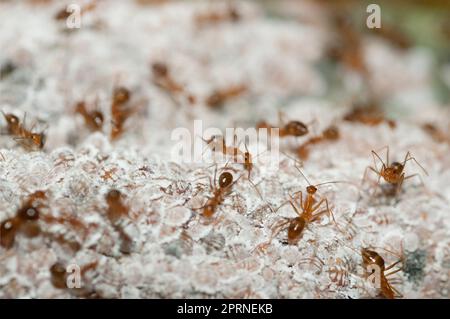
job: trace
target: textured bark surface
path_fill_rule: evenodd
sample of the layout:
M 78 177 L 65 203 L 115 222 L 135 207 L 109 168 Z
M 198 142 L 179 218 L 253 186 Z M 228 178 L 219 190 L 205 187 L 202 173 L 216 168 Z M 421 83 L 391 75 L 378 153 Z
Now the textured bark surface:
M 20 228 L 11 247 L 0 247 L 0 297 L 64 298 L 79 297 L 130 298 L 177 298 L 214 297 L 237 298 L 366 298 L 376 293 L 365 280 L 360 249 L 371 246 L 390 264 L 403 256 L 403 270 L 394 275 L 392 285 L 406 298 L 449 298 L 450 263 L 450 172 L 448 111 L 432 92 L 433 53 L 424 49 L 399 50 L 379 38 L 363 38 L 363 54 L 373 91 L 391 106 L 386 112 L 397 120 L 395 129 L 384 122 L 373 127 L 341 120 L 356 97 L 364 93 L 357 75 L 346 69 L 339 70 L 341 85 L 338 93 L 330 94 L 330 84 L 320 66 L 332 33 L 320 8 L 304 1 L 309 20 L 282 20 L 268 17 L 257 3 L 238 2 L 239 19 L 208 24 L 203 17 L 211 12 L 228 12 L 226 5 L 184 2 L 143 6 L 131 1 L 106 1 L 84 14 L 80 30 L 67 30 L 64 23 L 53 18 L 63 8 L 59 2 L 41 4 L 0 2 L 0 63 L 3 71 L 0 80 L 0 110 L 26 119 L 26 127 L 39 131 L 46 127 L 46 143 L 42 151 L 28 151 L 7 133 L 0 136 L 0 222 L 12 219 L 31 193 L 43 189 L 47 197 L 39 208 L 38 235 L 31 237 L 33 228 Z M 203 120 L 203 127 L 254 127 L 260 119 L 277 125 L 279 108 L 288 119 L 312 123 L 308 136 L 282 138 L 279 168 L 255 162 L 250 183 L 242 164 L 228 164 L 235 179 L 240 178 L 212 218 L 206 220 L 199 209 L 212 194 L 208 179 L 214 175 L 214 165 L 173 162 L 171 133 L 176 127 L 192 130 L 194 118 Z M 307 225 L 298 243 L 288 244 L 285 228 L 267 246 L 274 225 L 297 214 L 288 204 L 276 211 L 291 195 L 309 185 L 295 167 L 293 149 L 333 123 L 339 128 L 339 140 L 313 145 L 301 168 L 310 182 L 347 181 L 319 186 L 318 195 L 327 198 L 337 223 L 326 216 Z M 387 186 L 377 187 L 374 173 L 361 185 L 366 166 L 373 165 L 371 150 L 377 150 L 389 144 L 391 161 L 402 161 L 408 150 L 428 172 L 428 177 L 414 161 L 407 161 L 406 176 L 419 173 L 421 178 L 406 179 L 398 196 L 379 195 Z M 116 85 L 126 86 L 132 93 L 130 104 L 137 108 L 124 123 L 124 133 L 113 142 L 108 138 L 111 127 L 111 92 Z M 55 263 L 80 265 L 82 271 L 82 289 L 58 289 L 58 270 Z M 75 113 L 75 104 L 82 100 L 105 115 L 103 129 L 91 133 L 80 114 Z M 152 81 L 152 63 L 156 62 L 166 63 L 179 88 L 170 95 Z M 216 109 L 207 105 L 209 97 L 216 89 L 245 85 L 247 90 Z M 120 190 L 123 214 L 114 215 L 105 198 L 111 189 Z M 440 141 L 432 138 L 421 126 L 430 121 L 445 133 Z M 270 159 L 267 152 L 257 159 Z M 2 117 L 1 128 L 6 131 L 6 123 Z M 252 153 L 258 145 L 249 144 Z

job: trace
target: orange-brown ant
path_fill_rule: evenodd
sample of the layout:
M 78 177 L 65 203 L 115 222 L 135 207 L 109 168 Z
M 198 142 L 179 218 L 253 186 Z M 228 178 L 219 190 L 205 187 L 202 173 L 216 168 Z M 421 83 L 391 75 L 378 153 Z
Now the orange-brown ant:
M 266 247 L 278 233 L 287 228 L 287 237 L 289 245 L 297 243 L 307 225 L 321 218 L 322 214 L 327 214 L 333 221 L 337 226 L 333 213 L 329 206 L 328 199 L 320 195 L 318 199 L 316 194 L 319 186 L 334 183 L 342 183 L 340 182 L 327 182 L 314 185 L 310 184 L 308 180 L 299 167 L 295 166 L 296 168 L 306 180 L 309 184 L 306 188 L 306 193 L 303 197 L 302 191 L 294 192 L 294 196 L 290 195 L 291 198 L 288 202 L 294 210 L 298 216 L 294 218 L 286 218 L 281 223 L 277 223 L 272 229 L 272 233 L 270 241 L 259 246 Z M 299 194 L 298 198 L 299 202 L 297 205 L 295 195 Z M 286 204 L 286 203 L 280 206 L 277 210 Z
M 216 24 L 226 22 L 236 22 L 240 20 L 241 16 L 237 9 L 233 5 L 229 4 L 225 10 L 221 11 L 212 11 L 204 13 L 198 14 L 195 17 L 195 21 L 197 25 L 202 26 L 210 24 Z
M 231 146 L 227 145 L 224 137 L 219 135 L 214 135 L 207 139 L 202 138 L 202 139 L 213 152 L 219 152 L 226 156 L 228 155 L 234 157 L 232 158 L 236 161 L 238 156 L 244 156 L 243 152 L 236 146 Z
M 35 237 L 40 233 L 40 229 L 36 221 L 40 218 L 40 209 L 44 206 L 43 202 L 46 198 L 45 192 L 41 191 L 36 191 L 28 196 L 24 202 L 17 211 L 15 216 L 2 222 L 0 226 L 0 246 L 9 249 L 14 245 L 16 234 L 20 232 L 23 233 L 29 237 Z
M 367 270 L 372 268 L 372 272 L 366 271 L 365 276 L 366 278 L 375 274 L 380 276 L 379 281 L 379 287 L 377 287 L 379 292 L 379 297 L 387 299 L 394 299 L 395 297 L 399 297 L 403 296 L 389 283 L 388 277 L 402 270 L 404 267 L 398 268 L 388 273 L 385 273 L 390 270 L 399 263 L 403 261 L 401 259 L 386 267 L 385 265 L 385 261 L 376 251 L 366 248 L 362 248 L 361 253 L 363 264 L 364 269 Z M 376 278 L 374 282 L 377 282 Z
M 84 101 L 81 101 L 76 104 L 75 108 L 75 112 L 81 115 L 82 116 L 87 127 L 92 131 L 97 131 L 101 130 L 103 125 L 104 119 L 103 113 L 101 111 L 97 110 L 88 110 Z
M 174 80 L 171 75 L 168 68 L 167 64 L 160 62 L 154 62 L 152 65 L 153 81 L 157 86 L 173 94 L 183 92 L 183 87 Z
M 389 185 L 395 186 L 395 194 L 398 194 L 405 179 L 409 179 L 416 176 L 421 177 L 417 174 L 410 175 L 405 177 L 404 169 L 407 161 L 412 160 L 428 175 L 426 170 L 420 165 L 414 157 L 412 157 L 411 153 L 408 151 L 402 163 L 398 162 L 389 163 L 389 146 L 386 146 L 381 149 L 386 148 L 386 163 L 382 160 L 380 156 L 373 150 L 371 151 L 375 167 L 369 166 L 365 170 L 363 178 L 363 182 L 366 180 L 368 171 L 371 171 L 377 174 L 378 178 L 377 182 L 378 186 L 382 177 Z M 376 157 L 382 164 L 381 170 L 378 170 L 376 163 Z
M 65 6 L 64 8 L 60 10 L 55 14 L 54 19 L 57 20 L 65 20 L 73 14 L 73 12 L 68 10 L 67 6 L 66 8 Z M 96 2 L 96 0 L 93 1 L 85 5 L 81 8 L 79 13 L 82 14 L 91 11 L 95 9 L 97 5 Z
M 7 130 L 10 135 L 14 137 L 14 139 L 26 149 L 31 150 L 42 149 L 44 146 L 46 136 L 43 132 L 37 133 L 32 132 L 32 129 L 29 130 L 25 128 L 24 124 L 20 122 L 19 118 L 13 114 L 9 113 L 4 113 L 2 110 L 2 113 L 7 123 Z
M 400 49 L 405 50 L 411 47 L 411 39 L 408 37 L 403 33 L 398 30 L 398 28 L 394 28 L 391 24 L 391 26 L 385 24 L 384 23 L 382 28 L 375 28 L 371 30 L 378 36 L 384 39 L 385 39 Z
M 297 151 L 297 155 L 298 155 L 300 159 L 305 160 L 308 158 L 309 154 L 309 149 L 312 145 L 327 141 L 334 141 L 338 140 L 340 136 L 338 127 L 333 125 L 332 125 L 328 127 L 327 127 L 320 135 L 309 138 L 308 140 L 298 147 Z
M 72 288 L 68 284 L 70 279 L 70 283 L 76 284 L 76 281 L 72 282 L 69 277 L 70 274 L 69 269 L 66 264 L 60 261 L 58 261 L 52 265 L 49 270 L 50 272 L 50 280 L 53 286 L 58 289 L 63 289 Z M 80 297 L 91 298 L 96 296 L 95 290 L 91 288 L 90 285 L 83 285 L 85 287 L 81 287 L 74 286 L 78 289 L 70 289 L 70 292 L 75 294 Z M 79 284 L 82 284 L 81 279 L 85 276 L 87 272 L 97 269 L 98 261 L 94 261 L 79 267 L 79 272 L 80 280 Z
M 248 89 L 246 85 L 240 84 L 242 85 L 234 85 L 227 88 L 219 89 L 214 90 L 207 98 L 205 102 L 209 107 L 214 108 L 220 107 L 226 103 L 227 101 L 237 97 L 245 93 Z
M 283 125 L 282 115 L 280 111 L 278 114 L 279 120 L 281 127 L 277 128 L 279 133 L 279 137 L 283 137 L 290 136 L 299 137 L 308 134 L 309 130 L 307 125 L 300 121 L 290 121 Z M 268 129 L 269 133 L 270 133 L 272 129 L 276 128 L 276 127 L 269 124 L 265 121 L 260 121 L 256 126 L 257 129 L 262 129 L 260 128 Z
M 153 79 L 153 83 L 168 93 L 172 98 L 178 94 L 184 94 L 190 104 L 194 104 L 196 100 L 195 96 L 186 92 L 184 86 L 175 81 L 170 73 L 169 68 L 166 63 L 160 62 L 154 62 L 151 67 L 152 67 Z
M 122 253 L 130 253 L 133 243 L 133 239 L 125 232 L 124 227 L 125 226 L 122 222 L 122 218 L 129 216 L 129 207 L 124 203 L 122 194 L 119 190 L 113 189 L 106 194 L 105 198 L 108 206 L 107 211 L 107 215 L 108 219 L 116 231 L 118 232 L 121 239 L 121 245 L 120 249 Z
M 351 122 L 358 122 L 370 126 L 376 126 L 384 122 L 388 124 L 390 128 L 395 128 L 397 124 L 393 120 L 385 118 L 382 110 L 375 103 L 371 103 L 367 105 L 355 105 L 350 112 L 344 115 L 343 120 Z
M 209 176 L 210 188 L 212 192 L 212 197 L 210 197 L 202 207 L 193 209 L 195 210 L 202 209 L 202 216 L 208 218 L 212 217 L 216 212 L 218 208 L 223 202 L 225 198 L 231 191 L 233 186 L 240 178 L 240 177 L 236 180 L 234 180 L 233 174 L 228 171 L 225 171 L 220 174 L 218 180 L 218 185 L 216 185 L 216 181 L 217 167 L 216 167 L 213 178 L 214 184 Z
M 76 218 L 71 216 L 57 217 L 51 216 L 46 214 L 42 214 L 42 208 L 48 207 L 45 203 L 47 196 L 44 191 L 36 191 L 28 196 L 17 211 L 15 216 L 2 222 L 0 228 L 0 246 L 9 249 L 14 245 L 16 235 L 20 233 L 28 237 L 35 237 L 41 234 L 52 239 L 52 240 L 63 244 L 67 244 L 75 251 L 79 250 L 81 246 L 77 241 L 67 240 L 64 235 L 55 235 L 48 232 L 42 231 L 38 222 L 63 224 L 67 223 L 74 228 L 85 231 L 87 230 L 84 224 Z
M 449 134 L 446 134 L 434 124 L 432 123 L 426 123 L 422 125 L 422 129 L 429 135 L 430 135 L 432 139 L 438 143 L 444 143 L 446 142 L 450 144 L 450 136 L 447 135 Z
M 131 94 L 130 90 L 122 86 L 114 88 L 113 93 L 111 107 L 111 112 L 112 126 L 110 136 L 113 141 L 122 135 L 124 131 L 124 125 L 126 121 L 132 114 L 136 112 L 137 108 L 127 105 L 131 98 Z
M 337 29 L 337 38 L 334 45 L 328 49 L 328 55 L 332 58 L 338 61 L 347 67 L 361 74 L 366 77 L 368 73 L 366 65 L 363 56 L 361 40 L 360 36 L 357 32 L 352 24 L 348 15 L 341 13 L 339 14 L 334 14 L 333 21 L 333 26 L 336 31 Z

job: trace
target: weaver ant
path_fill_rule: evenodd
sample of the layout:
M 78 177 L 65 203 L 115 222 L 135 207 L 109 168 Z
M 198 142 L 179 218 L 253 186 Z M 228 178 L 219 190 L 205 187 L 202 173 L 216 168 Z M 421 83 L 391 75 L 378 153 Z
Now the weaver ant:
M 217 182 L 219 186 L 216 186 L 216 182 L 217 166 L 213 176 L 214 184 L 209 176 L 210 188 L 212 192 L 212 197 L 209 198 L 203 207 L 193 209 L 195 210 L 202 209 L 202 216 L 209 218 L 213 216 L 216 212 L 218 208 L 223 202 L 225 198 L 231 191 L 233 186 L 240 178 L 240 176 L 237 180 L 233 180 L 233 174 L 228 171 L 225 171 L 220 174 Z
M 355 29 L 347 15 L 341 14 L 334 16 L 333 26 L 337 31 L 338 36 L 334 45 L 328 49 L 328 55 L 332 58 L 337 60 L 349 68 L 364 75 L 367 75 L 367 69 L 363 57 L 361 40 L 359 35 L 355 30 Z
M 73 277 L 80 276 L 78 284 L 82 284 L 81 280 L 85 277 L 86 273 L 93 270 L 96 270 L 98 265 L 98 261 L 94 261 L 79 267 L 79 273 L 71 273 L 69 269 L 65 263 L 58 261 L 52 265 L 49 270 L 50 272 L 50 280 L 52 284 L 55 288 L 59 289 L 78 288 L 76 289 L 69 289 L 70 292 L 82 297 L 87 297 L 87 298 L 96 296 L 95 290 L 90 286 L 83 285 L 83 287 L 76 287 L 77 281 L 76 277 L 72 279 L 68 276 L 70 275 Z M 73 287 L 68 286 L 69 282 L 75 286 Z M 77 271 L 74 268 L 73 271 Z
M 287 237 L 289 245 L 297 243 L 301 236 L 305 227 L 309 224 L 319 219 L 323 214 L 327 214 L 333 221 L 337 225 L 332 211 L 329 207 L 328 198 L 320 196 L 317 199 L 316 194 L 319 186 L 332 183 L 341 183 L 339 182 L 328 182 L 312 185 L 300 169 L 300 168 L 295 165 L 296 168 L 309 184 L 306 188 L 306 194 L 303 196 L 302 190 L 290 195 L 291 198 L 288 202 L 294 210 L 298 216 L 294 218 L 287 218 L 283 221 L 272 228 L 272 234 L 268 243 L 265 243 L 261 246 L 267 246 L 279 232 L 287 228 Z M 299 203 L 297 205 L 295 195 L 299 194 L 298 199 Z M 280 206 L 277 210 L 286 204 L 286 203 Z
M 225 22 L 236 22 L 241 19 L 241 15 L 233 5 L 229 4 L 226 9 L 227 10 L 221 11 L 212 11 L 196 15 L 195 20 L 196 24 L 201 26 L 209 24 L 215 24 Z
M 124 227 L 124 223 L 122 222 L 122 218 L 128 216 L 129 212 L 129 207 L 123 203 L 123 195 L 119 190 L 113 189 L 108 192 L 105 197 L 108 206 L 107 211 L 107 216 L 114 229 L 118 232 L 120 237 L 122 241 L 120 249 L 122 253 L 130 253 L 133 243 L 133 239 L 125 232 Z
M 116 139 L 121 136 L 124 130 L 124 125 L 126 121 L 132 114 L 136 112 L 136 108 L 128 106 L 127 105 L 131 98 L 131 91 L 124 87 L 116 87 L 113 91 L 111 110 L 112 126 L 110 136 L 112 140 Z
M 431 123 L 426 123 L 422 125 L 422 129 L 428 134 L 430 135 L 433 140 L 439 143 L 446 143 L 444 142 L 450 143 L 450 137 L 435 125 Z
M 427 171 L 422 167 L 414 157 L 412 157 L 410 152 L 408 151 L 402 163 L 398 162 L 389 163 L 389 146 L 386 146 L 381 149 L 386 148 L 386 163 L 382 160 L 380 156 L 373 150 L 371 152 L 375 167 L 369 166 L 365 170 L 363 178 L 363 183 L 366 179 L 368 170 L 375 172 L 378 176 L 377 184 L 380 185 L 380 179 L 382 178 L 390 185 L 395 186 L 395 194 L 398 194 L 404 181 L 405 180 L 416 176 L 421 177 L 417 174 L 410 175 L 405 177 L 404 169 L 407 161 L 412 160 L 428 175 Z M 382 162 L 382 166 L 379 171 L 377 167 L 375 158 Z
M 74 111 L 82 116 L 87 127 L 92 131 L 97 131 L 101 130 L 103 125 L 104 119 L 103 113 L 101 111 L 97 110 L 88 110 L 86 107 L 86 103 L 82 101 L 77 103 Z
M 69 10 L 69 8 L 64 7 L 64 8 L 60 10 L 55 14 L 54 19 L 57 20 L 65 20 L 71 16 L 74 12 Z M 97 5 L 95 0 L 85 5 L 81 8 L 80 9 L 79 13 L 80 15 L 93 10 L 95 9 Z
M 206 99 L 205 103 L 210 107 L 215 108 L 220 107 L 225 104 L 228 100 L 235 98 L 241 95 L 247 91 L 248 89 L 246 85 L 235 85 L 227 88 L 214 90 Z
M 309 154 L 309 149 L 312 145 L 327 141 L 334 141 L 338 140 L 340 136 L 338 127 L 337 127 L 333 125 L 325 129 L 320 135 L 316 136 L 310 138 L 300 146 L 298 147 L 297 152 L 298 155 L 300 159 L 306 160 L 308 158 Z
M 7 128 L 8 134 L 12 135 L 16 141 L 18 141 L 25 149 L 31 150 L 42 149 L 44 146 L 46 136 L 43 132 L 37 133 L 32 132 L 33 126 L 30 130 L 26 129 L 24 124 L 25 120 L 21 123 L 18 117 L 13 114 L 9 113 L 4 113 L 2 110 L 2 113 L 7 123 Z
M 402 267 L 387 273 L 386 272 L 392 269 L 396 265 L 404 260 L 401 259 L 386 267 L 385 265 L 385 261 L 376 251 L 365 248 L 361 248 L 361 254 L 363 262 L 363 266 L 366 271 L 365 276 L 367 278 L 373 274 L 380 274 L 378 292 L 380 297 L 388 299 L 393 299 L 396 297 L 403 297 L 389 282 L 388 277 L 404 269 L 402 265 Z M 368 273 L 368 271 L 371 267 L 372 271 Z M 374 282 L 377 282 L 376 277 Z
M 390 42 L 399 48 L 405 50 L 411 47 L 411 39 L 397 29 L 392 26 L 388 26 L 384 23 L 382 28 L 376 28 L 372 29 L 373 32 L 380 37 Z
M 168 67 L 166 63 L 160 62 L 154 62 L 151 67 L 152 67 L 153 79 L 154 84 L 167 92 L 172 95 L 181 94 L 186 93 L 188 101 L 192 104 L 195 103 L 195 98 L 192 94 L 187 94 L 183 86 L 175 81 L 171 75 Z
M 0 245 L 5 248 L 8 249 L 14 245 L 16 234 L 21 232 L 30 237 L 35 237 L 41 232 L 37 221 L 40 217 L 40 209 L 44 206 L 43 202 L 46 198 L 46 195 L 44 191 L 36 191 L 28 196 L 24 202 L 17 211 L 15 217 L 3 221 L 0 226 Z
M 245 154 L 236 146 L 228 146 L 225 141 L 224 137 L 220 135 L 214 135 L 207 139 L 202 138 L 202 139 L 213 152 L 219 152 L 226 156 L 228 155 L 233 157 L 233 158 L 236 163 L 238 156 L 246 157 L 245 156 Z M 236 136 L 233 137 L 236 138 Z
M 44 202 L 47 200 L 47 194 L 43 191 L 37 191 L 29 195 L 17 211 L 15 217 L 8 219 L 1 223 L 0 230 L 0 246 L 1 246 L 9 250 L 14 244 L 17 233 L 22 233 L 28 237 L 32 238 L 41 234 L 52 239 L 52 241 L 58 242 L 62 244 L 68 244 L 71 249 L 78 251 L 82 246 L 76 241 L 66 239 L 65 235 L 56 235 L 42 230 L 38 222 L 65 224 L 66 223 L 70 224 L 72 227 L 86 231 L 84 224 L 74 217 L 71 216 L 57 217 L 41 214 L 41 209 L 47 207 Z
M 355 105 L 351 111 L 344 115 L 343 120 L 351 122 L 358 122 L 370 126 L 375 126 L 381 124 L 382 122 L 386 122 L 390 128 L 395 128 L 397 124 L 393 120 L 384 118 L 383 111 L 374 103 L 367 105 Z
M 282 126 L 278 128 L 279 133 L 279 137 L 283 137 L 290 136 L 298 137 L 306 135 L 309 131 L 307 125 L 300 121 L 289 121 L 288 123 L 284 124 L 283 123 L 282 116 L 281 112 L 278 113 L 279 121 L 281 125 Z M 277 128 L 273 126 L 264 121 L 260 121 L 256 126 L 257 130 L 263 128 L 268 129 L 269 133 L 270 133 L 272 129 Z

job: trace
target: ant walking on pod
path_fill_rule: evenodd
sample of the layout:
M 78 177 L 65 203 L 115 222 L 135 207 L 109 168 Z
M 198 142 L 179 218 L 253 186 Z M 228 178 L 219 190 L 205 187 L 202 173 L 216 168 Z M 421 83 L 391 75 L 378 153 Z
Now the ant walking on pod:
M 394 187 L 394 195 L 397 196 L 398 195 L 405 180 L 415 177 L 419 177 L 423 185 L 423 181 L 418 173 L 411 175 L 405 176 L 405 166 L 408 161 L 412 160 L 423 170 L 426 175 L 428 175 L 427 171 L 419 163 L 411 154 L 408 150 L 403 161 L 401 162 L 394 162 L 390 163 L 389 154 L 389 146 L 386 146 L 381 149 L 386 148 L 386 161 L 385 163 L 376 151 L 372 150 L 372 156 L 374 163 L 374 167 L 368 166 L 365 171 L 362 182 L 364 183 L 367 178 L 367 173 L 371 171 L 378 175 L 377 185 L 380 185 L 381 177 L 390 185 Z M 382 163 L 381 169 L 378 169 L 376 158 Z

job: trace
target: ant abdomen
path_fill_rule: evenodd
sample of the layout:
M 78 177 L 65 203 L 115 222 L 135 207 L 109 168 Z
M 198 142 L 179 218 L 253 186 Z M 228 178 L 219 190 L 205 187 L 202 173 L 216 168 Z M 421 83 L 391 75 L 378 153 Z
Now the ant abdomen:
M 62 263 L 58 262 L 56 262 L 56 263 L 52 265 L 50 269 L 51 277 L 51 282 L 55 288 L 59 289 L 63 289 L 67 288 L 67 276 L 66 269 Z
M 233 181 L 233 175 L 229 172 L 223 172 L 219 177 L 219 185 L 221 188 L 228 187 Z
M 209 217 L 213 216 L 216 210 L 216 206 L 212 204 L 207 203 L 205 207 L 204 206 L 203 215 L 205 217 Z
M 1 223 L 0 230 L 0 245 L 5 248 L 7 249 L 11 248 L 14 244 L 16 232 L 18 227 L 17 223 L 15 219 L 8 219 Z
M 289 225 L 288 230 L 288 242 L 291 244 L 296 242 L 299 238 L 302 233 L 306 223 L 304 218 L 302 217 L 297 217 L 292 220 Z

